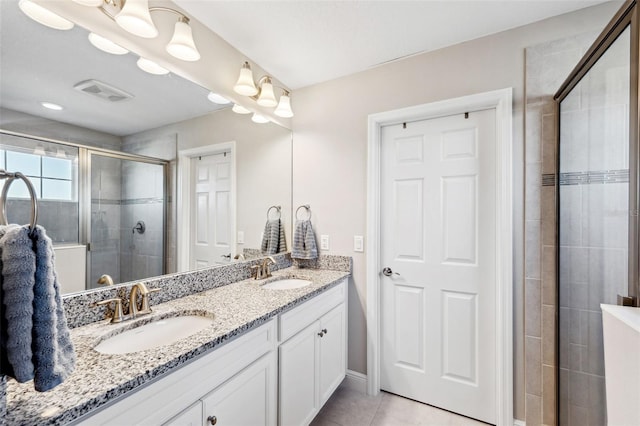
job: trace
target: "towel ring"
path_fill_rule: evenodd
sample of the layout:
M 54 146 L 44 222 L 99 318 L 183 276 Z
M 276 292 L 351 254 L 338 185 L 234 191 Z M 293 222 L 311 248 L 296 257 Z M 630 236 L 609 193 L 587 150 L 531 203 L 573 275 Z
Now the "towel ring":
M 311 218 L 311 212 L 310 207 L 307 203 L 306 205 L 300 205 L 296 210 L 295 216 L 297 220 L 304 220 L 299 218 L 298 214 L 301 208 L 302 209 L 306 209 L 308 216 L 306 219 L 306 220 L 310 220 Z
M 277 206 L 273 205 L 272 207 L 271 205 L 267 211 L 267 220 L 270 220 L 270 213 L 272 209 L 275 209 L 277 211 L 278 217 L 275 219 L 280 219 L 281 217 L 281 206 Z
M 0 171 L 0 178 L 6 178 L 8 179 L 3 188 L 0 197 L 1 212 L 0 219 L 0 225 L 8 225 L 6 210 L 7 195 L 10 187 L 14 180 L 18 178 L 24 181 L 30 194 L 31 202 L 31 213 L 30 230 L 34 231 L 37 221 L 37 216 L 38 212 L 37 205 L 37 198 L 35 190 L 30 180 L 23 174 L 19 172 L 11 173 L 4 171 Z

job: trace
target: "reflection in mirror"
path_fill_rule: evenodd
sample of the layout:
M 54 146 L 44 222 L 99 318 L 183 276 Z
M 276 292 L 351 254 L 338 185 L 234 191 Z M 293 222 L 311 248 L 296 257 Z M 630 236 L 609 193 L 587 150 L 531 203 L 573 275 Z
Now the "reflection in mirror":
M 184 198 L 183 187 L 177 188 L 179 171 L 195 169 L 185 166 L 203 155 L 229 145 L 233 147 L 233 161 L 228 171 L 235 179 L 229 189 L 225 232 L 208 237 L 215 244 L 223 239 L 225 257 L 215 257 L 207 266 L 228 262 L 237 254 L 259 253 L 268 207 L 276 204 L 282 206 L 282 219 L 289 242 L 291 225 L 291 131 L 273 124 L 259 125 L 251 122 L 250 117 L 233 113 L 229 107 L 212 103 L 207 98 L 209 91 L 172 73 L 160 76 L 145 73 L 136 66 L 137 56 L 133 53 L 117 56 L 97 50 L 89 43 L 86 30 L 77 26 L 69 31 L 58 31 L 37 24 L 19 11 L 16 0 L 3 0 L 0 4 L 0 37 L 2 41 L 0 68 L 0 127 L 3 131 L 0 150 L 0 163 L 10 171 L 25 171 L 39 161 L 41 172 L 30 174 L 40 190 L 40 224 L 46 227 L 55 244 L 58 271 L 65 293 L 94 288 L 98 277 L 108 273 L 116 283 L 193 268 L 197 265 L 189 258 L 194 242 L 201 234 L 188 232 L 197 229 L 192 206 L 179 201 L 196 199 L 194 189 Z M 8 216 L 17 222 L 24 203 L 18 183 L 12 185 Z M 146 178 L 133 177 L 139 157 L 117 158 L 125 153 L 144 156 L 148 165 L 166 169 L 166 176 L 154 169 L 143 172 Z M 114 102 L 105 99 L 104 93 L 110 86 L 133 96 Z M 119 194 L 94 193 L 102 183 L 104 191 L 109 180 L 118 182 Z M 90 258 L 100 250 L 110 253 L 103 262 Z M 44 101 L 59 104 L 63 110 L 52 110 L 41 107 Z M 144 222 L 146 229 L 142 234 L 136 230 L 139 222 Z M 164 214 L 154 210 L 166 203 Z M 73 89 L 80 83 L 89 90 Z M 108 161 L 99 168 L 98 163 L 108 157 Z M 74 278 L 61 277 L 68 271 Z M 222 207 L 215 205 L 212 214 Z M 108 226 L 107 215 L 114 223 Z

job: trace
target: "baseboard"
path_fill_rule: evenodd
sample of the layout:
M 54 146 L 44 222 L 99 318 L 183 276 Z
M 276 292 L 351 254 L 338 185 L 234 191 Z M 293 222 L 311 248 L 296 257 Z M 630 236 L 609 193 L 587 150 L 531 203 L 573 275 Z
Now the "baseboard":
M 526 425 L 525 421 L 521 420 L 514 419 L 514 423 L 513 421 L 514 426 L 526 426 Z
M 360 392 L 365 393 L 367 392 L 367 375 L 351 370 L 347 370 L 345 379 L 342 384 L 346 388 Z

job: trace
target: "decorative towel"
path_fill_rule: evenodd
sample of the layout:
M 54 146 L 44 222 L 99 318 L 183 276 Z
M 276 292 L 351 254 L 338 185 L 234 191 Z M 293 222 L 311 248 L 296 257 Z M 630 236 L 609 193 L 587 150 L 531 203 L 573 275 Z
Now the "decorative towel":
M 269 220 L 266 222 L 261 245 L 261 250 L 263 254 L 275 254 L 286 251 L 286 243 L 283 226 L 280 219 L 276 219 L 274 220 Z
M 307 219 L 308 220 L 297 220 L 295 226 L 293 240 L 293 247 L 291 257 L 293 258 L 309 260 L 312 259 L 316 259 L 318 255 L 317 247 L 314 233 L 312 228 L 311 221 Z
M 53 388 L 64 381 L 74 369 L 76 358 L 65 316 L 58 283 L 54 268 L 54 255 L 52 243 L 43 227 L 37 226 L 31 234 L 28 226 L 9 228 L 0 240 L 2 263 L 2 278 L 4 313 L 3 324 L 7 331 L 6 359 L 10 362 L 9 366 L 2 365 L 0 372 L 13 377 L 21 383 L 33 379 L 35 391 L 43 392 Z

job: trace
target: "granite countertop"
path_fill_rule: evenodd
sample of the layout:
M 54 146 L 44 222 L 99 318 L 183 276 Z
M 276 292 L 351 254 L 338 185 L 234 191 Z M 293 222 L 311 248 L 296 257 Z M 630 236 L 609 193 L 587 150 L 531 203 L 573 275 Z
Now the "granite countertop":
M 251 279 L 242 281 L 152 306 L 153 312 L 138 319 L 117 324 L 110 324 L 107 320 L 72 329 L 71 334 L 78 358 L 76 369 L 66 381 L 52 390 L 44 393 L 36 393 L 31 382 L 22 384 L 10 379 L 7 384 L 7 409 L 6 424 L 65 424 L 148 382 L 167 372 L 172 371 L 188 361 L 262 324 L 279 314 L 334 286 L 342 279 L 351 275 L 346 272 L 327 270 L 301 269 L 291 267 L 274 272 L 272 278 L 258 281 Z M 167 317 L 192 313 L 213 318 L 212 326 L 172 344 L 134 353 L 113 355 L 99 353 L 93 349 L 101 340 L 114 334 L 120 329 L 127 329 L 136 324 L 150 322 Z M 288 290 L 265 290 L 260 286 L 274 279 L 290 277 L 310 279 L 313 283 L 306 287 Z

